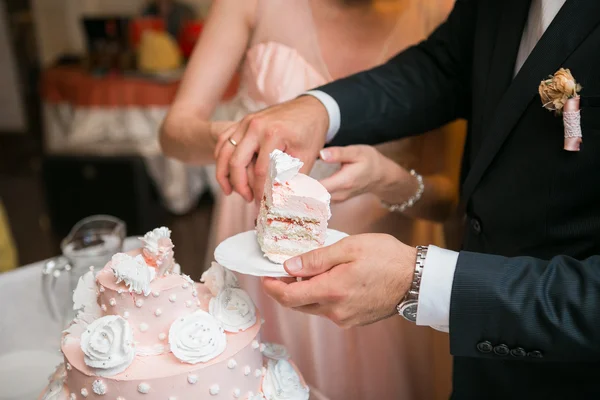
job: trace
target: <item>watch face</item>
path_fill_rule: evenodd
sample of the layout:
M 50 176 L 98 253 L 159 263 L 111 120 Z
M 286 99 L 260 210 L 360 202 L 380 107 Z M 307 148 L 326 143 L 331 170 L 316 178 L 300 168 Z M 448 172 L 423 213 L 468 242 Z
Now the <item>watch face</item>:
M 406 319 L 412 322 L 416 322 L 417 314 L 417 308 L 418 302 L 413 300 L 414 301 L 408 301 L 401 306 L 401 310 L 400 311 L 402 316 Z

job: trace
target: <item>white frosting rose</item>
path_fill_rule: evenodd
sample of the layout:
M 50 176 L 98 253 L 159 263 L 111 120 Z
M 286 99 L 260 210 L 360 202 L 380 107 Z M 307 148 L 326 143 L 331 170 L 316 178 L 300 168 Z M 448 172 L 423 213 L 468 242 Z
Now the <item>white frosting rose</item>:
M 226 331 L 236 333 L 247 329 L 256 323 L 256 308 L 250 297 L 244 290 L 237 288 L 228 288 L 223 290 L 215 297 L 210 300 L 209 307 L 210 314 L 220 321 Z
M 218 295 L 221 290 L 228 288 L 239 288 L 239 283 L 237 278 L 233 272 L 216 262 L 212 262 L 210 268 L 203 273 L 200 280 L 206 285 L 214 296 Z
M 171 239 L 171 231 L 165 227 L 159 227 L 145 234 L 144 237 L 139 238 L 144 244 L 143 254 L 150 264 L 154 265 L 158 270 L 161 276 L 171 272 L 175 269 L 175 265 L 173 248 L 174 246 Z
M 196 364 L 202 362 L 206 362 L 220 355 L 226 349 L 226 335 L 220 323 L 210 314 L 201 310 L 195 312 L 182 318 L 177 319 L 171 326 L 169 332 L 169 343 L 171 352 L 181 361 L 192 364 Z
M 285 360 L 289 359 L 289 354 L 286 347 L 280 344 L 270 343 L 263 343 L 264 345 L 263 355 L 268 358 L 275 360 Z
M 269 360 L 266 374 L 263 380 L 262 387 L 266 399 L 271 400 L 309 400 L 309 391 L 308 387 L 304 386 L 301 381 L 299 376 L 293 366 L 287 360 Z
M 48 385 L 42 395 L 40 399 L 43 400 L 69 400 L 69 394 L 65 386 L 66 375 L 66 371 L 65 364 L 61 363 L 56 369 L 54 373 L 50 376 Z
M 148 232 L 142 237 L 138 238 L 144 243 L 144 249 L 156 256 L 165 248 L 160 246 L 159 241 L 164 238 L 169 239 L 171 238 L 171 231 L 166 227 L 160 227 Z
M 303 165 L 303 162 L 275 148 L 270 154 L 270 164 L 269 171 L 271 179 L 280 183 L 284 183 L 290 180 L 296 176 Z
M 96 374 L 100 376 L 113 376 L 127 369 L 132 362 L 135 356 L 135 349 L 133 339 L 133 332 L 128 322 L 120 316 L 109 315 L 98 319 L 89 325 L 86 330 L 82 333 L 80 345 L 83 352 L 86 365 L 95 369 Z
M 111 260 L 111 268 L 113 271 L 117 284 L 124 281 L 130 292 L 134 292 L 138 294 L 143 294 L 147 296 L 151 293 L 150 282 L 154 279 L 156 272 L 154 268 L 148 266 L 145 262 L 143 257 L 139 255 L 134 258 L 134 257 L 124 253 L 118 253 L 113 256 Z

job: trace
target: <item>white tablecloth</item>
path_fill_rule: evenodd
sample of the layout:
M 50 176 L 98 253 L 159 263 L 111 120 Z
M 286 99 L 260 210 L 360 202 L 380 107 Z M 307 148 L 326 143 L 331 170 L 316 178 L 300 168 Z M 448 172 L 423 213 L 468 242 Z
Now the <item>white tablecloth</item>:
M 0 275 L 0 400 L 34 400 L 45 386 L 48 377 L 62 360 L 59 347 L 62 328 L 61 323 L 52 319 L 45 302 L 42 290 L 42 269 L 47 259 Z M 67 276 L 63 275 L 57 279 L 56 291 L 64 301 L 69 301 L 71 295 L 67 281 Z M 127 238 L 123 247 L 127 250 L 139 247 L 139 240 L 135 238 Z

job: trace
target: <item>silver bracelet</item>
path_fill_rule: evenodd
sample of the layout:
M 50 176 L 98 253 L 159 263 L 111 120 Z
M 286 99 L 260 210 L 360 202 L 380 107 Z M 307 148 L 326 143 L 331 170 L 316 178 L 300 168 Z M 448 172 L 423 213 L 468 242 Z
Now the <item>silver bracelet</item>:
M 404 212 L 408 208 L 412 207 L 421 197 L 424 191 L 425 187 L 422 176 L 413 169 L 410 171 L 410 175 L 414 177 L 417 180 L 418 186 L 416 193 L 403 203 L 399 204 L 390 204 L 382 200 L 381 199 L 381 204 L 391 212 Z

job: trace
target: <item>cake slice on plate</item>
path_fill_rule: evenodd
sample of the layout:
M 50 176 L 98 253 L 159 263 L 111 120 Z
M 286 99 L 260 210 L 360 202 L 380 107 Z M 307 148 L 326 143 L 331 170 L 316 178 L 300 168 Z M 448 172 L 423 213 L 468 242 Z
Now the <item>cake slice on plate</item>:
M 316 180 L 299 172 L 303 164 L 300 160 L 289 155 L 279 150 L 274 150 L 270 155 L 269 174 L 265 183 L 264 194 L 261 204 L 256 228 L 259 245 L 266 257 L 274 263 L 281 264 L 292 257 L 323 246 L 326 240 L 327 222 L 331 216 L 330 209 L 330 195 L 323 185 Z

